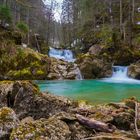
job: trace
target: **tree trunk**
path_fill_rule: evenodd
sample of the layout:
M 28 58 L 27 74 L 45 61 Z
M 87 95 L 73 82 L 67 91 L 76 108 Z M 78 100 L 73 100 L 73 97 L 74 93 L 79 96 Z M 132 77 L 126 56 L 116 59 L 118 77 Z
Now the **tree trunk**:
M 135 20 L 134 22 L 135 10 L 135 0 L 132 0 L 132 22 L 134 25 Z
M 123 12 L 122 7 L 122 0 L 120 0 L 120 32 L 122 36 L 123 30 L 122 32 L 122 28 L 123 24 L 122 26 L 123 22 L 123 14 L 122 10 Z

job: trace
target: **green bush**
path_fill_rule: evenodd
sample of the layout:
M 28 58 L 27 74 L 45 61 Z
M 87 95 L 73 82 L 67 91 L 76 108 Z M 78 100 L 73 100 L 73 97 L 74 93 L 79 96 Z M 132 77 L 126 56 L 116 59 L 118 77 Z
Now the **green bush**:
M 0 8 L 0 18 L 3 24 L 4 23 L 11 23 L 12 21 L 12 17 L 11 12 L 9 7 L 4 5 L 1 5 Z
M 25 34 L 27 34 L 29 30 L 29 29 L 28 25 L 23 22 L 19 22 L 19 24 L 18 22 L 16 26 L 18 30 Z

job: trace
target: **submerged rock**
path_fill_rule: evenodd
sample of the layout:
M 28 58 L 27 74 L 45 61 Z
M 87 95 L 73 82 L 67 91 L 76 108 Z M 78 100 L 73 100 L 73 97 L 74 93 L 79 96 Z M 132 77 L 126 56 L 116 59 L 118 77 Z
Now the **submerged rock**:
M 12 129 L 16 128 L 19 123 L 19 119 L 17 117 L 15 113 L 12 109 L 5 107 L 4 107 L 0 109 L 0 139 L 3 140 L 8 140 L 11 132 L 12 130 Z

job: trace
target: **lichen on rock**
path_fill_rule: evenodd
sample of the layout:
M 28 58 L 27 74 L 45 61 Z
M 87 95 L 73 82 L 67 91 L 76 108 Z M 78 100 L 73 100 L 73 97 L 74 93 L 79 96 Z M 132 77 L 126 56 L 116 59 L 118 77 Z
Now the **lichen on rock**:
M 12 129 L 16 128 L 19 123 L 19 119 L 17 117 L 15 113 L 12 109 L 5 107 L 4 107 L 0 109 L 0 139 L 8 139 L 12 130 Z
M 35 121 L 31 121 L 28 123 L 23 123 L 21 124 L 16 128 L 12 131 L 11 135 L 10 140 L 16 140 L 14 139 L 22 140 L 39 139 L 37 140 L 41 139 L 48 140 L 50 139 L 55 140 L 70 140 L 71 136 L 70 137 L 71 133 L 68 126 L 67 127 L 66 123 L 60 120 L 58 120 L 50 118 L 51 119 L 45 120 L 47 119 L 42 119 Z

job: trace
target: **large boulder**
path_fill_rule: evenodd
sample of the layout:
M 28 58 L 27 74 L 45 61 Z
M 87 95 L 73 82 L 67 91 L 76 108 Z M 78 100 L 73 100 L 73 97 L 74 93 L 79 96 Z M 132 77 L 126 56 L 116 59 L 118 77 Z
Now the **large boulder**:
M 13 108 L 16 113 L 20 119 L 22 119 L 28 116 L 30 116 L 36 119 L 43 118 L 47 118 L 52 115 L 58 112 L 63 111 L 68 111 L 69 108 L 72 107 L 72 101 L 69 100 L 65 98 L 57 96 L 47 93 L 40 93 L 37 87 L 32 83 L 25 81 L 23 82 L 9 82 L 9 84 L 2 82 L 0 84 L 1 93 L 0 94 L 0 107 L 7 106 Z M 2 88 L 3 87 L 5 88 Z
M 85 79 L 90 79 L 101 78 L 110 77 L 112 74 L 112 64 L 104 61 L 95 57 L 94 57 L 91 55 L 86 54 L 86 55 L 83 56 L 77 60 L 79 67 L 81 71 L 82 75 L 84 78 Z
M 12 109 L 5 107 L 4 107 L 0 109 L 0 138 L 1 140 L 5 140 L 9 139 L 10 134 L 12 130 L 12 129 L 16 128 L 19 122 L 19 121 L 15 113 Z
M 61 112 L 51 117 L 51 119 L 58 120 L 60 120 L 67 124 L 67 126 L 69 129 L 71 134 L 69 138 L 71 139 L 69 140 L 78 140 L 83 139 L 90 136 L 94 136 L 94 132 L 91 130 L 87 128 L 81 124 L 80 124 L 76 118 L 75 114 L 71 113 Z
M 13 43 L 9 44 L 10 43 L 5 43 L 1 42 L 0 45 L 0 53 L 2 54 L 0 57 L 1 60 L 0 65 L 0 79 L 13 80 L 38 80 L 47 79 L 48 72 L 50 68 L 50 59 L 47 55 L 43 55 L 32 50 L 33 49 L 27 48 L 23 48 L 20 46 L 18 46 Z
M 11 134 L 10 140 L 17 140 L 15 139 L 22 140 L 40 140 L 71 140 L 71 133 L 69 129 L 69 128 L 66 123 L 60 120 L 52 118 L 47 119 L 49 120 L 45 119 L 41 119 L 36 121 L 30 121 L 25 123 L 21 123 L 18 127 L 13 130 Z
M 50 58 L 51 62 L 49 73 L 47 76 L 47 79 L 52 80 L 57 80 L 55 79 L 59 80 L 66 79 L 70 79 L 72 80 L 77 79 L 78 72 L 77 71 L 77 67 L 78 69 L 77 65 L 71 62 L 67 62 L 63 60 L 59 60 L 54 58 Z
M 140 61 L 139 61 L 135 63 L 130 65 L 128 69 L 128 75 L 133 78 L 136 79 L 140 79 Z

